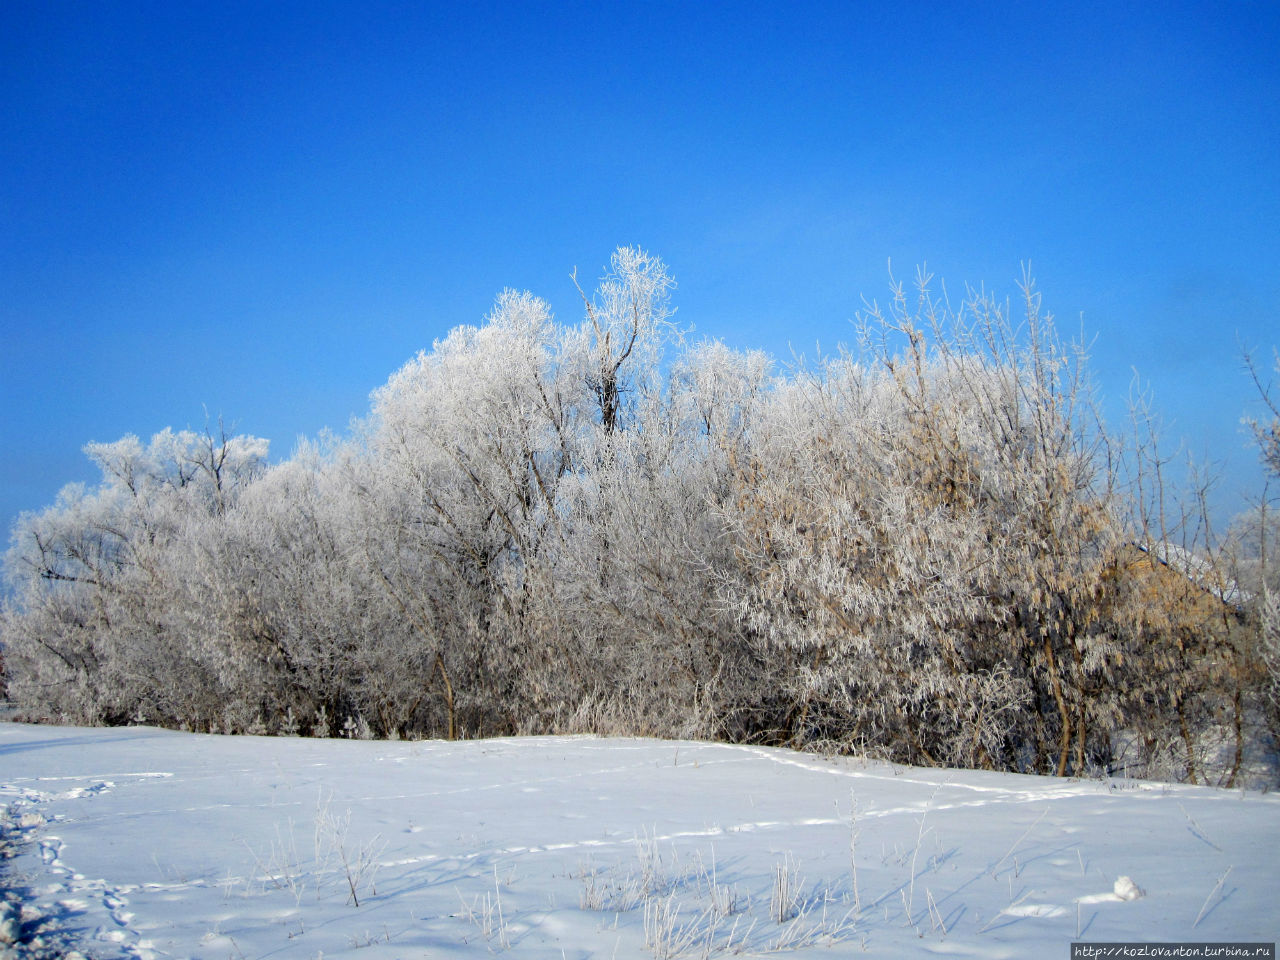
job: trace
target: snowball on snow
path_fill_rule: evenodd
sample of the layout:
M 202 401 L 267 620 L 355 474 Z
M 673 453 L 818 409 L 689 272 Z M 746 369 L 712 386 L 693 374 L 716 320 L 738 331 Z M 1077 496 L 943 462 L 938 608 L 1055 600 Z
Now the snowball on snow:
M 1135 900 L 1144 896 L 1145 892 L 1128 876 L 1121 876 L 1115 881 L 1113 893 L 1122 900 Z

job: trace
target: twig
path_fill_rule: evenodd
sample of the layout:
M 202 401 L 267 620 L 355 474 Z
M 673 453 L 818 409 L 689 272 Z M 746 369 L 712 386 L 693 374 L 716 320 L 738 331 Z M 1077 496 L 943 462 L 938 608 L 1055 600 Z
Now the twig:
M 1180 802 L 1179 806 L 1188 822 L 1193 835 L 1211 847 L 1219 852 L 1224 852 L 1218 846 L 1208 839 L 1200 825 L 1196 822 L 1186 810 Z
M 935 930 L 940 929 L 945 937 L 948 932 L 940 912 L 930 890 L 926 888 L 927 897 L 930 914 L 933 921 Z
M 912 855 L 910 870 L 909 894 L 907 900 L 908 920 L 910 923 L 914 900 L 914 886 L 916 875 L 916 865 L 919 849 L 923 839 L 925 823 L 929 809 L 942 785 L 940 782 L 931 795 L 919 820 L 917 838 Z
M 1001 858 L 990 869 L 989 873 L 993 876 L 998 868 L 1010 857 L 1020 844 L 1026 837 L 1039 823 L 1047 813 L 1049 808 L 1046 806 L 1039 817 L 1032 823 Z
M 856 799 L 851 792 L 850 827 L 850 857 L 855 916 L 860 913 L 861 907 L 856 860 L 856 845 L 858 834 L 858 829 L 856 824 L 857 808 Z
M 994 922 L 1014 908 L 1019 905 L 1030 896 L 1032 891 L 1028 891 L 1020 897 L 1003 908 L 984 925 L 978 932 L 981 933 L 986 931 Z
M 1205 915 L 1210 902 L 1214 896 L 1222 887 L 1227 877 L 1230 873 L 1233 867 L 1229 867 L 1218 880 L 1214 887 L 1206 898 L 1195 920 L 1192 925 L 1194 929 Z

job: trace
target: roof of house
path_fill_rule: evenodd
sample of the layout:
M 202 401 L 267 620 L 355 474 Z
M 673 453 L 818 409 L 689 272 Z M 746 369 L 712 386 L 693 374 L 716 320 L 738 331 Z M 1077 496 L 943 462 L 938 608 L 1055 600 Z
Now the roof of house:
M 1253 599 L 1252 594 L 1244 590 L 1231 578 L 1225 576 L 1211 560 L 1184 547 L 1165 541 L 1134 541 L 1132 545 L 1164 566 L 1181 574 L 1193 583 L 1223 602 L 1237 608 L 1243 607 Z

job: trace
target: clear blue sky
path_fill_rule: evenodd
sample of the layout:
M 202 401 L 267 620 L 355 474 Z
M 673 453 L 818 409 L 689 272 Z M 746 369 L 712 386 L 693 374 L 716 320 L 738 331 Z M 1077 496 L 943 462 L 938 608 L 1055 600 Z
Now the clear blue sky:
M 94 478 L 80 451 L 84 442 L 203 424 L 205 412 L 272 441 L 275 457 L 288 456 L 297 437 L 344 426 L 396 367 L 456 324 L 478 322 L 502 287 L 528 288 L 549 300 L 563 321 L 580 319 L 569 270 L 596 278 L 616 245 L 636 243 L 664 257 L 676 278 L 679 317 L 701 334 L 783 355 L 849 340 L 861 295 L 884 296 L 887 260 L 906 277 L 921 260 L 954 288 L 971 281 L 1011 293 L 1026 259 L 1061 324 L 1094 338 L 1095 373 L 1113 419 L 1120 418 L 1134 366 L 1150 384 L 1171 436 L 1225 467 L 1222 500 L 1260 487 L 1262 474 L 1238 424 L 1253 396 L 1239 359 L 1242 345 L 1269 353 L 1280 333 L 1280 4 L 1037 4 L 831 3 L 40 3 L 8 2 L 0 35 L 0 522 L 50 502 L 63 482 Z

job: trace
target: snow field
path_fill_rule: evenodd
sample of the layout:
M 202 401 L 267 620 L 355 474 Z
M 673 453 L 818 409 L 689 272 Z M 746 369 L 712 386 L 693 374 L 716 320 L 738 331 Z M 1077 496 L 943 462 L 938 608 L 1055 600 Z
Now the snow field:
M 0 804 L 27 826 L 5 879 L 25 891 L 24 916 L 55 922 L 86 956 L 103 958 L 438 957 L 586 958 L 748 956 L 1063 955 L 1070 940 L 1276 940 L 1280 896 L 1280 802 L 1273 796 L 1151 783 L 1075 781 L 967 771 L 923 770 L 776 750 L 705 743 L 560 737 L 405 743 L 201 736 L 145 728 L 83 729 L 0 724 Z

